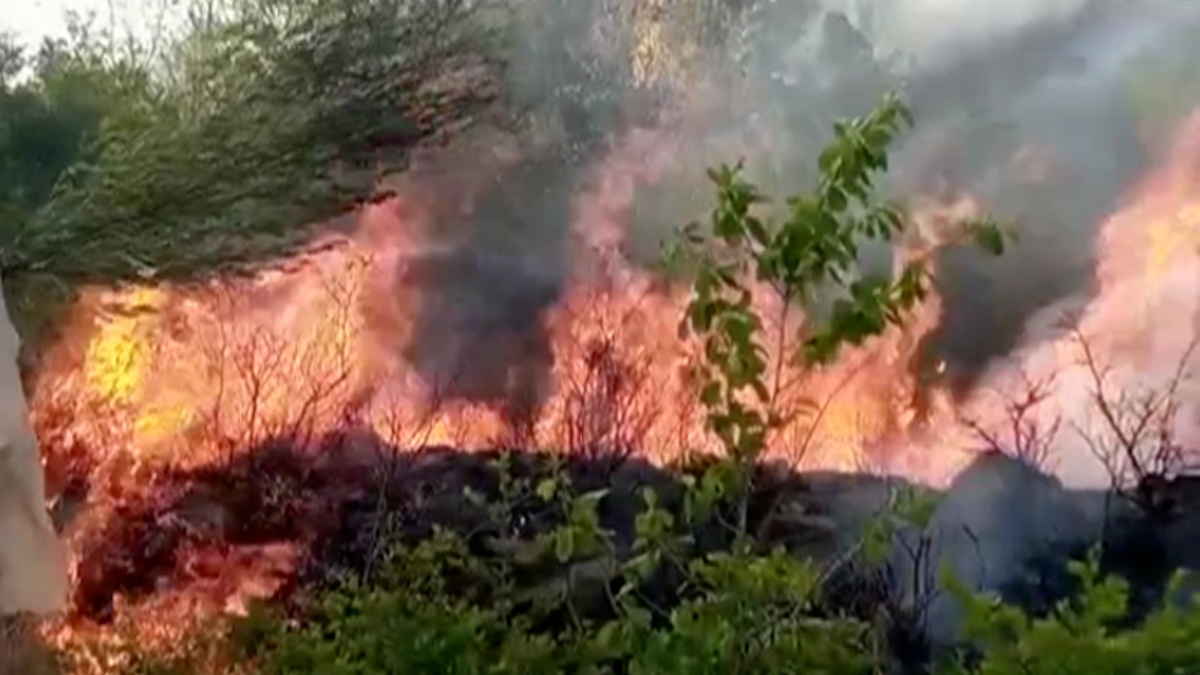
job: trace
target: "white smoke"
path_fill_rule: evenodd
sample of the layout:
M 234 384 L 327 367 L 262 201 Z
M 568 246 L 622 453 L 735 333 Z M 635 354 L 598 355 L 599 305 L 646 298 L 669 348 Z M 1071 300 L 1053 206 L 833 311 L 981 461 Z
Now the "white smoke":
M 880 40 L 893 49 L 912 54 L 915 60 L 922 64 L 941 59 L 952 59 L 959 50 L 989 42 L 1000 42 L 1033 25 L 1066 18 L 1083 8 L 1090 0 L 1014 0 L 998 3 L 981 3 L 968 0 L 881 0 L 874 11 L 874 25 L 878 28 Z

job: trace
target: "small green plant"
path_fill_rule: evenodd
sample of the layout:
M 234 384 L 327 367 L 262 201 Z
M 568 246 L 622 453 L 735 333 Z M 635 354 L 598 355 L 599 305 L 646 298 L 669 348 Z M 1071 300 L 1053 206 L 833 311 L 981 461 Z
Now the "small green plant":
M 820 179 L 814 192 L 788 198 L 783 219 L 768 219 L 755 210 L 767 201 L 743 175 L 741 165 L 723 166 L 709 173 L 717 192 L 717 203 L 706 229 L 696 223 L 686 227 L 667 255 L 670 263 L 686 265 L 693 275 L 692 294 L 682 328 L 702 341 L 704 358 L 700 399 L 708 411 L 708 424 L 724 449 L 729 464 L 713 467 L 713 481 L 721 481 L 723 493 L 743 496 L 735 526 L 739 535 L 745 535 L 749 471 L 767 446 L 770 432 L 781 425 L 790 411 L 779 410 L 780 373 L 786 363 L 827 364 L 843 345 L 857 345 L 904 320 L 905 313 L 926 296 L 927 273 L 922 261 L 911 262 L 891 279 L 862 275 L 858 265 L 862 246 L 869 241 L 891 242 L 905 227 L 900 209 L 874 195 L 876 174 L 888 168 L 887 148 L 905 124 L 911 124 L 910 113 L 898 97 L 890 96 L 867 117 L 836 123 L 834 141 L 819 156 Z M 764 322 L 756 309 L 752 284 L 769 289 L 782 309 L 773 365 L 763 339 Z M 994 222 L 983 221 L 962 226 L 985 248 L 999 255 L 1004 249 L 1004 234 Z M 815 320 L 820 299 L 833 288 L 842 291 L 823 322 Z M 803 312 L 802 336 L 787 334 L 788 312 Z
M 1101 575 L 1099 554 L 1095 553 L 1086 560 L 1072 563 L 1070 571 L 1081 587 L 1075 597 L 1060 603 L 1049 616 L 1037 618 L 987 595 L 972 594 L 951 582 L 954 593 L 967 609 L 965 627 L 968 637 L 977 642 L 982 657 L 972 669 L 957 663 L 946 670 L 953 673 L 976 673 L 980 675 L 1049 675 L 1082 673 L 1101 675 L 1191 673 L 1200 672 L 1200 616 L 1191 599 L 1186 607 L 1180 604 L 1185 576 L 1177 574 L 1165 594 L 1165 606 L 1135 628 L 1122 627 L 1127 617 L 1130 587 L 1123 579 Z

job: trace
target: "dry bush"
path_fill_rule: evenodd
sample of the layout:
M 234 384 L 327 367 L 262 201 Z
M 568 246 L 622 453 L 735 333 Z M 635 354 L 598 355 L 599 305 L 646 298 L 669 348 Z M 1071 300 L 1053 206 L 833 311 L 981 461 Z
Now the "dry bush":
M 640 450 L 656 415 L 652 405 L 653 397 L 647 396 L 649 356 L 638 362 L 625 358 L 616 334 L 609 332 L 582 345 L 575 345 L 582 368 L 578 371 L 572 369 L 571 376 L 559 384 L 564 390 L 559 395 L 563 397 L 562 441 L 564 450 L 574 455 L 594 460 L 607 459 L 618 465 Z
M 1085 336 L 1076 334 L 1083 361 L 1092 382 L 1091 400 L 1102 421 L 1105 433 L 1090 433 L 1077 427 L 1077 431 L 1108 472 L 1114 492 L 1129 500 L 1151 517 L 1168 517 L 1175 507 L 1173 502 L 1164 491 L 1188 469 L 1187 452 L 1177 440 L 1175 426 L 1180 408 L 1179 389 L 1187 374 L 1187 365 L 1197 344 L 1194 340 L 1181 356 L 1173 375 L 1164 388 L 1155 390 L 1115 389 L 1109 385 L 1111 367 L 1099 363 Z
M 997 431 L 990 430 L 976 420 L 968 420 L 966 424 L 985 445 L 987 449 L 1011 456 L 1040 472 L 1046 472 L 1052 469 L 1053 449 L 1061 428 L 1062 416 L 1056 416 L 1048 422 L 1041 420 L 1038 414 L 1040 408 L 1053 394 L 1056 376 L 1033 378 L 1026 370 L 1021 370 L 1023 385 L 1021 394 L 1005 396 L 1003 406 L 1007 423 L 1005 427 Z
M 203 370 L 212 375 L 212 395 L 200 426 L 192 436 L 228 459 L 238 448 L 252 447 L 270 438 L 288 437 L 300 445 L 309 445 L 354 411 L 353 388 L 358 369 L 356 349 L 359 333 L 355 318 L 361 289 L 356 280 L 336 276 L 320 280 L 328 304 L 312 334 L 297 338 L 275 329 L 238 318 L 246 304 L 236 285 L 214 289 L 209 297 L 215 316 L 202 328 L 201 349 L 205 362 Z

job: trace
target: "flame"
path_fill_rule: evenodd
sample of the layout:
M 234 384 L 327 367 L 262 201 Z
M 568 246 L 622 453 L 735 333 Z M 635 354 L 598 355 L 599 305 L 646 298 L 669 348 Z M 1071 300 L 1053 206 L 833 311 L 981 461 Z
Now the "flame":
M 1071 430 L 1053 443 L 1052 467 L 1068 485 L 1104 489 L 1121 476 L 1115 476 L 1111 448 L 1119 431 L 1097 411 L 1097 389 L 1102 388 L 1119 417 L 1137 413 L 1129 408 L 1145 407 L 1155 397 L 1175 387 L 1174 406 L 1181 408 L 1167 420 L 1163 432 L 1182 448 L 1196 448 L 1200 437 L 1197 383 L 1193 375 L 1200 316 L 1200 167 L 1196 161 L 1200 147 L 1200 113 L 1198 109 L 1181 124 L 1171 154 L 1130 192 L 1122 208 L 1103 222 L 1098 239 L 1095 287 L 1092 297 L 1081 303 L 1077 297 L 1049 309 L 1029 323 L 1024 348 L 994 368 L 978 391 L 964 406 L 964 415 L 986 420 L 993 429 L 1003 426 L 1004 400 L 1013 400 L 1031 381 L 1054 382 L 1052 396 L 1032 414 L 1030 422 L 1045 430 L 1057 424 Z M 1187 455 L 1179 460 L 1181 470 L 1195 460 Z M 1146 446 L 1161 439 L 1145 439 Z
M 88 295 L 65 330 L 72 336 L 51 350 L 32 397 L 35 423 L 42 429 L 137 458 L 168 457 L 172 464 L 202 463 L 213 452 L 251 445 L 279 433 L 311 440 L 353 421 L 404 447 L 443 443 L 471 449 L 495 445 L 509 433 L 502 411 L 480 404 L 440 400 L 436 383 L 425 381 L 399 357 L 422 299 L 391 287 L 397 270 L 426 251 L 419 203 L 394 201 L 370 206 L 360 214 L 360 231 L 249 279 L 225 279 L 189 286 L 164 284 Z M 624 258 L 625 228 L 637 184 L 656 181 L 674 168 L 673 140 L 647 129 L 630 134 L 598 168 L 591 187 L 575 199 L 571 252 L 575 273 L 560 301 L 543 319 L 553 351 L 552 385 L 532 427 L 534 446 L 571 450 L 605 445 L 630 446 L 664 459 L 714 449 L 696 400 L 697 347 L 678 338 L 678 324 L 687 295 Z M 789 365 L 778 370 L 781 400 L 823 409 L 819 431 L 801 415 L 773 442 L 773 453 L 797 459 L 803 444 L 805 465 L 851 466 L 868 445 L 903 429 L 914 416 L 903 401 L 917 385 L 907 376 L 919 337 L 936 327 L 938 305 L 933 298 L 910 323 L 850 352 L 837 366 L 807 373 Z M 782 315 L 761 298 L 764 317 Z M 908 392 L 896 397 L 897 383 L 909 382 Z M 794 311 L 786 320 L 795 329 L 801 319 Z
M 423 297 L 395 286 L 405 266 L 430 253 L 437 217 L 420 190 L 362 209 L 354 234 L 329 236 L 313 249 L 249 277 L 223 278 L 192 285 L 168 284 L 85 292 L 62 331 L 65 337 L 46 352 L 30 401 L 34 424 L 50 453 L 87 457 L 89 480 L 115 503 L 162 467 L 200 467 L 281 435 L 302 446 L 348 428 L 367 430 L 397 448 L 443 445 L 472 450 L 506 444 L 578 453 L 634 451 L 664 462 L 718 449 L 698 400 L 697 368 L 703 354 L 677 332 L 688 290 L 670 284 L 626 258 L 626 228 L 636 188 L 675 172 L 680 140 L 658 129 L 631 132 L 597 166 L 589 187 L 576 196 L 572 210 L 571 277 L 557 304 L 542 317 L 553 355 L 549 387 L 526 428 L 517 429 L 503 406 L 449 399 L 400 356 L 411 339 Z M 774 368 L 769 382 L 784 412 L 795 413 L 769 441 L 768 455 L 807 468 L 898 471 L 936 484 L 950 479 L 979 445 L 961 423 L 967 417 L 986 430 L 1005 426 L 1003 396 L 1012 396 L 1028 374 L 1060 374 L 1050 403 L 1035 413 L 1043 425 L 1064 414 L 1084 425 L 1090 379 L 1079 363 L 1075 336 L 1086 336 L 1096 353 L 1122 367 L 1114 373 L 1125 384 L 1162 384 L 1195 332 L 1200 311 L 1200 182 L 1193 150 L 1200 145 L 1200 110 L 1181 132 L 1178 152 L 1134 191 L 1128 205 L 1105 222 L 1098 244 L 1097 290 L 1067 334 L 1054 309 L 1030 323 L 1024 348 L 989 373 L 980 389 L 958 403 L 938 383 L 946 364 L 922 374 L 916 364 L 921 340 L 937 329 L 942 307 L 935 292 L 913 310 L 906 323 L 846 352 L 831 366 L 807 369 L 794 364 L 774 335 L 795 335 L 805 318 L 760 293 L 756 299 Z M 912 226 L 897 249 L 896 267 L 916 257 L 926 258 L 948 238 L 949 226 L 980 211 L 966 196 L 956 202 L 918 202 Z M 1084 453 L 1076 442 L 1064 440 L 1055 445 L 1057 463 L 1073 464 Z M 95 523 L 122 516 L 112 507 L 95 515 Z

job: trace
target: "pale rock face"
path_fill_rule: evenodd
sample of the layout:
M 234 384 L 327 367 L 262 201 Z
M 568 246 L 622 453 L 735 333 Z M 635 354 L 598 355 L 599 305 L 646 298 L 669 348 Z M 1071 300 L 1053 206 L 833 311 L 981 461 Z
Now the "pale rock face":
M 959 582 L 974 592 L 999 593 L 1008 585 L 1019 581 L 1031 562 L 1042 557 L 1060 561 L 1065 566 L 1070 555 L 1100 540 L 1105 519 L 1104 492 L 1067 491 L 1057 479 L 1043 474 L 1006 455 L 990 452 L 981 454 L 949 487 L 934 513 L 926 535 L 932 542 L 932 573 L 940 578 L 940 571 L 950 571 Z M 951 592 L 935 577 L 931 595 L 925 599 L 927 636 L 935 647 L 953 645 L 962 638 L 962 608 Z M 895 562 L 902 572 L 900 579 L 912 578 L 911 562 L 900 554 Z
M 19 339 L 6 309 L 0 288 L 0 615 L 19 613 L 51 614 L 62 610 L 66 604 L 69 582 L 65 549 L 57 537 L 45 506 L 44 477 L 36 440 L 29 423 L 26 401 L 17 365 Z

